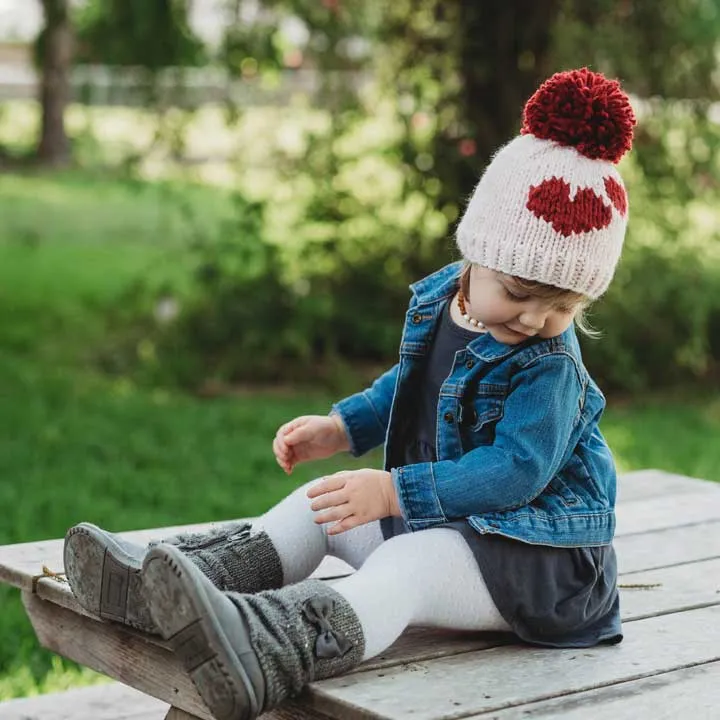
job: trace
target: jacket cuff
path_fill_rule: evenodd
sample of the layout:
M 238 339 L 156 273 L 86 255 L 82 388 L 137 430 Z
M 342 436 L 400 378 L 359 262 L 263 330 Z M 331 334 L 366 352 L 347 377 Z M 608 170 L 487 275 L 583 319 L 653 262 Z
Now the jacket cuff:
M 385 439 L 385 427 L 378 421 L 375 409 L 363 393 L 358 393 L 332 405 L 330 414 L 338 414 L 346 429 L 350 446 L 350 453 L 357 458 L 382 443 Z
M 394 468 L 390 471 L 398 497 L 400 507 L 404 520 L 411 530 L 421 530 L 448 522 L 440 504 L 436 490 L 432 467 L 432 463 L 426 462 Z

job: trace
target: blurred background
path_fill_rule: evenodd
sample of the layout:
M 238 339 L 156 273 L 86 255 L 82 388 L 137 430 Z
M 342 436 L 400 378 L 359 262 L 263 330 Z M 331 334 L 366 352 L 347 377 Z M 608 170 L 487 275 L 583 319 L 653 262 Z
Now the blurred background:
M 298 414 L 326 413 L 332 401 L 360 389 L 396 360 L 409 283 L 459 257 L 452 238 L 458 215 L 493 150 L 518 132 L 522 104 L 546 75 L 584 65 L 622 79 L 639 117 L 633 153 L 619 166 L 630 194 L 631 218 L 626 247 L 614 284 L 589 316 L 602 338 L 582 341 L 587 365 L 610 400 L 603 427 L 622 470 L 653 467 L 720 481 L 720 0 L 508 0 L 485 2 L 443 0 L 0 0 L 0 508 L 0 544 L 61 537 L 69 525 L 85 519 L 117 531 L 259 514 L 295 486 L 323 472 L 382 465 L 381 451 L 357 460 L 343 457 L 302 467 L 287 478 L 274 462 L 270 444 L 278 426 Z M 96 681 L 97 677 L 39 649 L 14 591 L 0 587 L 0 700 Z

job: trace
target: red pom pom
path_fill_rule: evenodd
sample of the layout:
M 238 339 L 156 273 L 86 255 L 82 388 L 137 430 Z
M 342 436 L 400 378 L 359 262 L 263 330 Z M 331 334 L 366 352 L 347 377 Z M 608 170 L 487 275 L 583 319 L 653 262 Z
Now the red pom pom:
M 522 134 L 532 134 L 541 139 L 549 139 L 566 146 L 571 146 L 588 158 L 606 160 L 616 164 L 632 144 L 633 130 L 636 119 L 628 98 L 617 81 L 607 79 L 602 74 L 583 69 L 557 73 L 544 82 L 528 101 L 524 107 Z

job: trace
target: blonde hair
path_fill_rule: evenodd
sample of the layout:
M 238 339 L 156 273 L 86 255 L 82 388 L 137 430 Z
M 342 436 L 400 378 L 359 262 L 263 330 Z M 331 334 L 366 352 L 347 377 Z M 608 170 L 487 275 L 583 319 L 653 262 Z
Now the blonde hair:
M 592 301 L 588 296 L 578 292 L 560 288 L 540 282 L 527 280 L 516 276 L 508 276 L 525 292 L 529 295 L 551 301 L 565 302 L 571 305 L 580 305 L 574 319 L 575 325 L 580 332 L 590 338 L 597 338 L 602 334 L 590 325 L 587 317 L 586 312 Z M 461 289 L 465 297 L 469 297 L 469 284 L 472 265 L 469 261 L 464 260 L 459 280 Z

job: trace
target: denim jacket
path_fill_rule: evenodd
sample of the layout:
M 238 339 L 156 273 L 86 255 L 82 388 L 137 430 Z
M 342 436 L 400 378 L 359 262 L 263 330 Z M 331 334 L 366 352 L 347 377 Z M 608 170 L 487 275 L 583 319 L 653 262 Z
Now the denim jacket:
M 530 543 L 557 546 L 598 546 L 612 541 L 615 525 L 616 472 L 612 455 L 597 425 L 605 406 L 605 398 L 584 367 L 573 325 L 561 335 L 549 339 L 531 338 L 517 345 L 504 345 L 485 332 L 456 353 L 453 368 L 441 387 L 437 405 L 436 461 L 402 465 L 402 447 L 411 411 L 408 401 L 415 391 L 434 330 L 446 302 L 457 292 L 461 263 L 452 263 L 411 286 L 412 296 L 405 320 L 398 363 L 373 382 L 372 386 L 333 405 L 332 411 L 340 415 L 348 432 L 352 455 L 359 456 L 384 442 L 384 469 L 391 472 L 405 524 L 413 532 L 465 518 L 478 533 L 495 533 Z

